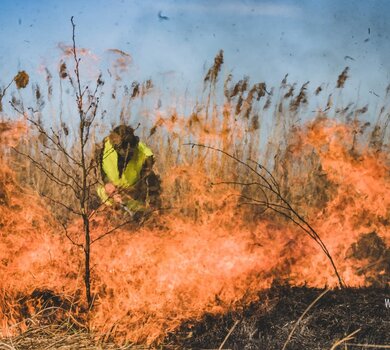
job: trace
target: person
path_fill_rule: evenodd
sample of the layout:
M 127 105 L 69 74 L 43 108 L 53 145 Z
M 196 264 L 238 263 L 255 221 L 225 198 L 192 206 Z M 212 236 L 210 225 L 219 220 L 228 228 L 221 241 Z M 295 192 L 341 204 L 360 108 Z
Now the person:
M 160 204 L 161 183 L 160 178 L 153 170 L 154 160 L 154 156 L 152 150 L 135 135 L 132 127 L 125 125 L 121 125 L 114 128 L 109 135 L 103 142 L 103 146 L 100 150 L 99 158 L 100 170 L 103 184 L 98 186 L 97 191 L 101 201 L 108 206 L 113 206 L 121 208 L 133 215 L 136 213 L 141 213 L 151 208 L 158 208 Z

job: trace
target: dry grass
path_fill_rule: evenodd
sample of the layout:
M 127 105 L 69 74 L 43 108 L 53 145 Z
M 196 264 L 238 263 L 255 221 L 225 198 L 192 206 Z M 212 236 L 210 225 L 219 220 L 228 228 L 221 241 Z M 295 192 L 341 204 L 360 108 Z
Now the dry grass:
M 219 52 L 204 81 L 205 85 L 204 94 L 191 108 L 192 112 L 188 115 L 182 115 L 175 109 L 155 112 L 146 108 L 142 101 L 160 97 L 154 95 L 152 81 L 135 82 L 122 90 L 114 84 L 110 101 L 120 113 L 108 120 L 102 111 L 101 119 L 92 132 L 87 162 L 93 162 L 95 155 L 95 147 L 107 133 L 111 125 L 120 122 L 135 125 L 141 124 L 138 132 L 143 140 L 154 150 L 157 162 L 156 166 L 164 182 L 163 206 L 175 209 L 180 216 L 199 222 L 202 217 L 223 208 L 224 202 L 211 197 L 211 183 L 221 181 L 250 182 L 255 180 L 248 170 L 218 153 L 186 146 L 188 142 L 205 144 L 215 147 L 245 161 L 249 159 L 255 160 L 267 166 L 280 184 L 283 195 L 310 218 L 319 212 L 330 199 L 337 189 L 323 170 L 319 153 L 313 148 L 307 148 L 297 161 L 296 150 L 302 141 L 298 136 L 308 114 L 319 118 L 332 117 L 352 130 L 354 137 L 346 146 L 350 155 L 358 162 L 360 149 L 378 154 L 389 150 L 389 111 L 388 100 L 380 107 L 376 121 L 370 126 L 363 120 L 369 110 L 357 104 L 340 105 L 334 104 L 330 93 L 325 104 L 312 113 L 307 111 L 313 98 L 324 93 L 321 87 L 312 92 L 307 82 L 299 89 L 285 77 L 278 88 L 268 89 L 263 82 L 252 83 L 246 78 L 234 82 L 231 74 L 222 81 L 220 74 L 223 61 L 223 52 Z M 20 335 L 3 341 L 0 345 L 7 349 L 120 349 L 113 344 L 96 341 L 90 333 L 69 328 L 69 324 L 51 325 L 32 327 Z M 54 117 L 49 118 L 48 110 L 44 108 L 53 94 L 53 80 L 49 71 L 45 89 L 35 86 L 33 96 L 36 122 L 53 129 L 56 134 L 60 135 L 69 152 L 77 154 L 74 134 L 75 124 L 70 116 L 65 117 L 62 109 L 53 113 Z M 72 205 L 72 196 L 66 188 L 52 181 L 25 157 L 14 152 L 7 156 L 22 185 L 30 187 L 47 198 L 59 199 Z M 35 130 L 30 130 L 26 138 L 22 139 L 17 149 L 44 164 L 48 155 L 56 162 L 47 162 L 47 170 L 64 181 L 68 181 L 57 164 L 67 164 L 63 154 L 54 152 L 47 139 Z M 245 326 L 254 330 L 252 323 L 258 321 L 250 314 L 248 322 L 231 327 L 237 323 L 221 321 L 216 332 L 226 338 L 226 344 L 235 342 L 241 346 L 246 339 L 232 339 L 232 331 L 246 333 Z M 68 211 L 52 201 L 48 203 L 55 217 L 64 222 L 73 219 Z M 215 339 L 203 329 L 204 333 L 192 342 L 200 344 L 212 344 L 216 348 L 221 345 L 222 338 Z M 258 188 L 251 186 L 235 186 L 234 190 L 248 197 L 258 198 L 261 194 Z M 295 313 L 288 326 L 276 332 L 278 344 L 282 344 L 298 317 Z M 264 217 L 255 205 L 247 210 L 248 220 Z M 338 77 L 335 88 L 342 89 L 348 79 L 347 68 Z M 67 64 L 63 61 L 58 72 L 61 79 L 68 78 Z M 62 95 L 61 106 L 68 106 L 72 112 L 72 97 Z M 180 339 L 180 345 L 166 345 L 167 348 L 183 348 L 187 341 Z M 23 107 L 25 103 L 13 96 L 15 106 Z M 90 173 L 91 181 L 99 180 L 99 172 Z M 48 91 L 47 102 L 43 98 L 42 91 Z M 314 337 L 316 329 L 306 337 Z M 130 345 L 127 349 L 142 349 Z M 209 335 L 210 343 L 204 340 Z M 276 336 L 271 332 L 266 336 Z M 269 219 L 274 217 L 267 213 Z M 350 339 L 345 337 L 343 343 Z
M 120 118 L 114 116 L 107 120 L 107 116 L 102 112 L 101 119 L 92 130 L 88 163 L 96 156 L 94 144 L 98 145 L 110 129 L 109 124 L 129 123 L 135 126 L 140 125 L 137 131 L 141 137 L 155 152 L 157 162 L 156 166 L 163 179 L 167 178 L 174 168 L 182 166 L 193 167 L 193 177 L 204 177 L 203 181 L 215 182 L 219 180 L 244 181 L 252 179 L 249 172 L 220 154 L 184 146 L 188 142 L 205 144 L 216 147 L 245 161 L 249 159 L 256 160 L 270 169 L 281 185 L 285 197 L 301 207 L 304 213 L 317 210 L 329 199 L 328 181 L 322 170 L 318 155 L 315 151 L 305 155 L 300 164 L 296 164 L 291 151 L 296 145 L 296 133 L 307 115 L 333 116 L 356 130 L 354 140 L 350 146 L 351 152 L 355 150 L 355 144 L 366 144 L 376 150 L 387 150 L 389 133 L 388 127 L 389 119 L 388 105 L 386 100 L 375 122 L 371 125 L 359 120 L 367 114 L 367 108 L 354 104 L 318 107 L 327 114 L 308 112 L 308 104 L 319 94 L 318 89 L 311 94 L 309 83 L 305 83 L 296 94 L 295 89 L 296 84 L 288 83 L 286 75 L 278 89 L 273 88 L 269 90 L 263 82 L 251 84 L 248 77 L 235 82 L 230 74 L 222 81 L 220 75 L 223 58 L 222 50 L 216 56 L 214 65 L 209 70 L 204 80 L 205 92 L 194 106 L 189 106 L 193 112 L 189 115 L 180 115 L 174 107 L 162 112 L 149 110 L 144 98 L 153 106 L 155 100 L 161 98 L 153 91 L 153 83 L 149 80 L 143 83 L 133 82 L 130 87 L 125 86 L 121 92 L 116 89 L 115 94 L 107 104 L 114 106 L 113 111 L 119 110 Z M 62 111 L 49 111 L 58 117 L 48 118 L 42 90 L 53 91 L 53 79 L 49 78 L 46 89 L 34 85 L 34 115 L 38 123 L 44 123 L 47 128 L 51 127 L 61 138 L 69 151 L 77 154 L 73 130 L 78 129 L 71 118 L 65 118 Z M 58 186 L 24 157 L 14 156 L 15 168 L 22 183 L 26 183 L 49 198 L 59 198 L 72 205 L 72 196 L 66 188 Z M 41 163 L 46 163 L 49 171 L 65 181 L 67 179 L 56 164 L 47 160 L 49 156 L 58 164 L 67 164 L 64 155 L 53 151 L 44 136 L 33 130 L 19 146 L 19 150 L 31 155 Z M 174 185 L 165 183 L 164 207 L 183 208 L 183 213 L 196 218 L 195 212 L 204 208 L 189 208 L 184 199 L 191 190 L 187 180 L 178 178 Z M 55 203 L 51 203 L 52 210 L 62 219 L 68 215 L 66 210 Z M 348 78 L 346 68 L 337 79 L 336 88 L 342 89 Z M 69 105 L 72 111 L 72 98 L 62 95 L 60 106 Z M 65 62 L 59 67 L 59 75 L 64 77 Z M 99 171 L 91 175 L 91 181 L 99 180 Z M 24 101 L 15 100 L 15 105 L 22 106 Z M 246 193 L 256 190 L 256 188 L 246 188 Z
M 47 350 L 51 349 L 72 350 L 84 349 L 85 350 L 109 350 L 113 349 L 118 350 L 137 350 L 148 349 L 144 347 L 132 345 L 120 346 L 108 341 L 94 339 L 93 335 L 84 330 L 78 331 L 69 329 L 65 323 L 64 325 L 52 325 L 32 327 L 18 336 L 0 341 L 0 349 L 5 350 Z

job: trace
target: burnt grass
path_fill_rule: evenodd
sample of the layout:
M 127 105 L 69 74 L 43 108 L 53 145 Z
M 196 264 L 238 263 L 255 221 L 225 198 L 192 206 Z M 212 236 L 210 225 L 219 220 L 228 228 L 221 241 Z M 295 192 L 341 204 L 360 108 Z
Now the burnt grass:
M 164 343 L 169 348 L 192 349 L 218 349 L 235 323 L 238 322 L 223 347 L 225 349 L 243 350 L 262 349 L 270 350 L 275 349 L 281 350 L 295 324 L 306 309 L 324 290 L 305 287 L 293 287 L 285 285 L 277 285 L 259 295 L 259 301 L 253 303 L 239 311 L 233 310 L 223 315 L 205 315 L 202 320 L 195 322 L 187 321 L 176 331 L 168 336 Z M 290 350 L 315 349 L 330 349 L 335 342 L 360 329 L 353 339 L 346 343 L 351 344 L 390 345 L 390 307 L 386 309 L 385 298 L 390 298 L 390 287 L 381 288 L 377 287 L 355 288 L 348 288 L 328 291 L 308 312 L 299 324 L 290 340 L 286 349 Z M 348 345 L 348 350 L 367 348 L 360 346 Z M 344 343 L 336 349 L 346 349 Z

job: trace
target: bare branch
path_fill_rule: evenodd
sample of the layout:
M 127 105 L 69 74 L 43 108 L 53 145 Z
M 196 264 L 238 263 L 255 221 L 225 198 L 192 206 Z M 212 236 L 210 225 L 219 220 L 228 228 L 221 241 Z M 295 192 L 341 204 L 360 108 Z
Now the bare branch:
M 80 118 L 80 122 L 84 114 L 83 109 L 83 99 L 80 79 L 79 68 L 80 59 L 78 59 L 76 50 L 75 31 L 75 24 L 72 16 L 71 18 L 72 30 L 73 54 L 73 55 L 75 63 L 75 72 L 77 84 L 77 101 Z
M 77 192 L 71 184 L 65 182 L 58 177 L 53 173 L 50 171 L 42 164 L 29 155 L 22 152 L 18 150 L 14 147 L 11 148 L 17 153 L 27 158 L 41 171 L 52 181 L 56 183 L 61 186 L 71 188 L 76 194 Z
M 278 193 L 273 187 L 269 181 L 260 173 L 254 168 L 248 164 L 234 156 L 225 151 L 222 150 L 215 147 L 205 145 L 201 144 L 191 143 L 186 143 L 183 145 L 187 145 L 193 147 L 199 147 L 213 150 L 221 153 L 227 156 L 250 170 L 255 174 L 261 178 L 267 186 L 270 191 L 278 195 Z
M 98 208 L 97 208 L 90 213 L 89 218 L 90 219 L 99 212 L 99 208 L 100 209 L 109 203 L 111 199 L 113 199 L 115 195 L 119 195 L 125 192 L 126 192 L 127 189 L 118 187 L 116 190 L 109 195 L 107 195 L 107 198 L 99 204 Z M 97 183 L 100 183 L 101 185 L 105 185 L 99 182 L 101 181 L 97 181 Z
M 259 186 L 263 194 L 266 199 L 266 202 L 269 202 L 268 197 L 266 193 L 263 188 L 268 189 L 269 189 L 268 186 L 266 186 L 258 182 L 249 182 L 249 183 L 234 181 L 223 181 L 221 182 L 211 183 L 211 185 L 219 185 L 224 184 L 233 185 L 248 186 L 252 186 L 256 185 Z
M 65 225 L 66 224 L 61 223 L 61 224 L 64 229 L 66 237 L 67 237 L 72 244 L 83 249 L 84 249 L 84 246 L 81 244 L 76 242 L 72 239 L 68 233 L 67 229 Z
M 38 123 L 32 119 L 31 118 L 27 118 L 27 120 L 33 124 L 38 130 L 40 134 L 44 135 L 48 139 L 56 146 L 61 153 L 62 153 L 74 163 L 79 166 L 80 166 L 80 162 L 70 155 L 65 148 L 61 143 L 59 137 L 54 133 L 53 132 L 54 135 L 57 139 L 57 141 Z
M 55 199 L 45 195 L 44 193 L 40 193 L 41 196 L 48 199 L 49 200 L 54 203 L 59 205 L 63 207 L 74 214 L 80 216 L 82 215 L 82 213 L 75 210 L 69 206 Z
M 40 152 L 46 157 L 60 169 L 65 175 L 66 176 L 73 181 L 77 188 L 78 187 L 80 190 L 81 188 L 79 184 L 79 181 L 76 180 L 73 175 L 72 175 L 63 168 L 57 161 L 52 158 L 52 156 L 43 151 Z M 74 189 L 73 189 L 75 193 L 78 192 Z
M 279 194 L 280 192 L 280 188 L 278 183 L 270 171 L 265 167 L 261 164 L 253 160 L 249 159 L 247 160 L 251 162 L 252 162 L 258 166 L 259 168 L 263 170 L 268 174 L 271 179 L 271 180 L 278 192 Z
M 248 202 L 242 202 L 238 204 L 240 205 L 239 206 L 247 205 L 258 206 L 260 205 L 258 203 Z M 268 207 L 264 207 L 264 209 L 258 214 L 262 214 L 264 213 L 269 209 Z
M 26 116 L 26 113 L 17 108 L 15 104 L 11 101 L 9 101 L 9 103 L 14 110 L 18 113 L 24 117 Z
M 54 136 L 56 136 L 57 140 L 56 142 L 52 136 L 37 122 L 31 118 L 28 117 L 25 112 L 22 111 L 18 109 L 12 101 L 8 102 L 16 112 L 20 114 L 36 127 L 39 132 L 39 133 L 43 135 L 55 145 L 60 152 L 61 152 L 74 163 L 79 166 L 80 166 L 80 162 L 79 162 L 73 157 L 69 154 L 65 148 L 61 143 L 58 135 L 52 130 Z
M 250 165 L 230 154 L 218 148 L 201 144 L 191 143 L 186 144 L 192 147 L 199 147 L 213 150 L 222 153 L 250 170 L 261 179 L 264 183 L 253 182 L 247 184 L 250 185 L 258 185 L 262 192 L 266 190 L 274 194 L 281 204 L 269 203 L 268 201 L 268 197 L 266 196 L 267 201 L 261 201 L 250 198 L 246 198 L 246 199 L 264 206 L 286 217 L 298 226 L 314 240 L 319 245 L 331 264 L 340 286 L 341 287 L 345 286 L 338 271 L 334 261 L 326 246 L 318 234 L 306 219 L 295 210 L 287 200 L 282 195 L 280 191 L 280 187 L 276 180 L 269 170 L 257 162 L 252 161 L 262 170 L 266 171 L 267 175 L 271 178 L 271 182 L 262 174 Z M 229 181 L 231 182 L 221 182 L 224 183 L 248 185 L 244 183 Z M 280 209 L 286 210 L 289 214 L 287 214 Z M 240 196 L 244 198 L 246 196 Z
M 130 223 L 134 222 L 134 220 L 132 219 L 127 221 L 126 221 L 118 225 L 112 229 L 111 229 L 103 234 L 99 236 L 93 240 L 92 240 L 90 244 L 92 245 L 93 244 L 99 240 L 111 234 L 120 228 Z

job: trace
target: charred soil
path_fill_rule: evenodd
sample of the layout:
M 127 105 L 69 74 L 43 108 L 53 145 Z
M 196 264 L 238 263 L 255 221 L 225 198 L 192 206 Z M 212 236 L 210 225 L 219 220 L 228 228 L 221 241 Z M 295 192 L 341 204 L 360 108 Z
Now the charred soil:
M 388 332 L 390 320 L 390 308 L 386 307 L 385 299 L 390 297 L 390 288 L 371 287 L 330 290 L 317 301 L 304 316 L 300 318 L 308 307 L 325 289 L 321 289 L 275 284 L 272 288 L 259 294 L 259 299 L 246 307 L 235 309 L 225 314 L 217 315 L 206 314 L 200 321 L 188 320 L 166 338 L 162 344 L 149 346 L 132 344 L 116 345 L 108 334 L 99 337 L 77 326 L 74 322 L 68 323 L 58 319 L 52 323 L 45 322 L 44 314 L 38 325 L 33 323 L 26 331 L 12 338 L 0 340 L 0 349 L 24 349 L 33 350 L 46 348 L 55 349 L 167 349 L 190 349 L 194 350 L 207 349 L 219 349 L 224 340 L 223 349 L 246 350 L 265 349 L 270 350 L 283 348 L 291 332 L 293 333 L 286 346 L 286 350 L 319 349 L 330 349 L 337 342 L 356 331 L 354 338 L 339 344 L 350 349 L 360 349 L 367 345 L 375 349 L 374 345 L 384 346 L 390 344 L 390 337 Z
M 303 287 L 292 287 L 285 285 L 275 285 L 269 290 L 258 295 L 260 300 L 239 311 L 235 310 L 219 316 L 205 315 L 201 321 L 195 322 L 188 321 L 166 339 L 165 344 L 182 349 L 218 349 L 235 323 L 238 322 L 224 345 L 224 349 L 244 350 L 255 349 L 282 349 L 284 344 L 299 318 L 310 304 L 324 291 L 320 289 Z M 290 350 L 315 349 L 330 349 L 337 341 L 358 330 L 353 340 L 349 340 L 347 344 L 390 345 L 389 325 L 390 321 L 390 309 L 386 308 L 385 301 L 390 295 L 390 288 L 365 287 L 367 288 L 350 288 L 329 291 L 311 308 L 297 326 L 286 348 Z M 348 345 L 348 349 L 355 349 L 362 348 Z

